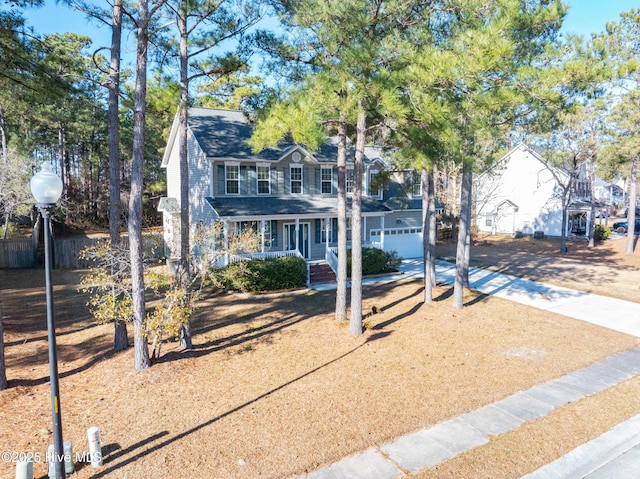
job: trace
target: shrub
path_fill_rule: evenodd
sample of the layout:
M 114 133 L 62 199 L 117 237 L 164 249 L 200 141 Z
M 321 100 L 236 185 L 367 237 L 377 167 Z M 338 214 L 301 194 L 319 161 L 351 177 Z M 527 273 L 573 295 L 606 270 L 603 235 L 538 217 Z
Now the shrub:
M 299 288 L 306 286 L 307 274 L 306 262 L 301 258 L 289 256 L 287 257 L 271 258 L 237 262 L 219 271 L 218 279 L 219 283 L 223 288 L 245 292 L 257 292 Z
M 598 224 L 596 224 L 594 230 L 594 238 L 596 241 L 600 241 L 608 239 L 611 235 L 611 230 L 609 227 Z
M 401 261 L 397 256 L 397 252 L 386 252 L 377 248 L 362 248 L 362 275 L 369 275 L 378 274 L 396 271 L 400 265 Z M 348 250 L 347 265 L 348 274 L 351 275 L 351 250 Z

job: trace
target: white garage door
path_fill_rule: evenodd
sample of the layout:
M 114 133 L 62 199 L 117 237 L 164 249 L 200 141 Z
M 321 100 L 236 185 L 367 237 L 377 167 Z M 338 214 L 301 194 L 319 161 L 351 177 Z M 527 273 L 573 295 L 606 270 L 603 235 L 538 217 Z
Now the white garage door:
M 384 229 L 384 251 L 396 251 L 400 257 L 405 259 L 423 257 L 422 228 L 400 228 L 398 229 Z M 372 230 L 372 240 L 380 241 L 380 230 Z

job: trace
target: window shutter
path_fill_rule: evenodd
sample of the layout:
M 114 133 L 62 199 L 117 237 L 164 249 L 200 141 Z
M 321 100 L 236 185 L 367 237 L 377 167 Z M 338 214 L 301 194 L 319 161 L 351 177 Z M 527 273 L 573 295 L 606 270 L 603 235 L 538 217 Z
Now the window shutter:
M 309 194 L 309 168 L 307 167 L 303 167 L 303 183 L 302 190 L 303 194 Z
M 321 243 L 321 220 L 319 219 L 315 219 L 315 243 Z
M 321 193 L 321 168 L 315 168 L 314 172 L 315 176 L 315 181 L 314 183 L 315 191 L 312 193 L 319 194 Z
M 248 190 L 247 185 L 248 181 L 247 166 L 245 165 L 241 165 L 239 169 L 239 173 L 240 193 L 242 195 L 246 195 Z
M 278 172 L 276 168 L 272 168 L 270 171 L 271 178 L 270 179 L 271 184 L 270 185 L 271 190 L 271 194 L 276 195 L 278 194 Z
M 338 170 L 339 169 L 335 168 L 332 171 L 332 194 L 337 194 L 338 188 Z
M 332 242 L 337 242 L 338 238 L 338 220 L 337 218 L 333 218 L 332 221 Z
M 287 195 L 291 194 L 290 181 L 290 170 L 288 167 L 284 167 L 284 191 L 285 195 Z
M 248 168 L 248 188 L 249 194 L 253 195 L 257 194 L 257 167 L 254 165 L 250 165 Z
M 217 172 L 217 177 L 218 175 L 217 182 L 217 194 L 220 196 L 224 196 L 226 192 L 225 185 L 225 169 L 224 165 L 218 165 Z

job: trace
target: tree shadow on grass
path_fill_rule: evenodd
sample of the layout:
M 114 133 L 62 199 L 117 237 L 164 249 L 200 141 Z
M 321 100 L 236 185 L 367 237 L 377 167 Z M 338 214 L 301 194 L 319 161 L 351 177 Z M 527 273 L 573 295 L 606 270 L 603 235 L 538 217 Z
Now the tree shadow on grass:
M 380 332 L 372 335 L 366 338 L 362 343 L 343 354 L 284 383 L 234 408 L 180 433 L 170 438 L 164 440 L 116 464 L 110 464 L 114 461 L 144 444 L 148 444 L 162 436 L 166 435 L 166 431 L 161 432 L 147 439 L 126 448 L 116 455 L 109 458 L 105 463 L 106 468 L 93 475 L 92 478 L 96 479 L 104 477 L 140 459 L 190 435 L 227 417 L 240 411 L 309 376 L 351 355 L 367 344 L 371 342 L 388 336 L 392 332 Z
M 108 350 L 92 357 L 92 358 L 81 365 L 72 369 L 59 373 L 59 378 L 62 379 L 69 377 L 81 372 L 89 369 L 96 364 L 102 361 L 107 360 L 121 352 L 121 351 Z M 50 379 L 49 375 L 48 376 L 35 379 L 8 379 L 9 387 L 22 386 L 31 387 L 48 383 Z

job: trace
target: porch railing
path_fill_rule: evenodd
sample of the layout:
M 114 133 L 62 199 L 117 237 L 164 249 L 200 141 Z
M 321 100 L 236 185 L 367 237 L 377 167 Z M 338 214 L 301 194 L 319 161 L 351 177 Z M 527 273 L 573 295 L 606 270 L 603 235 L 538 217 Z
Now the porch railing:
M 297 250 L 276 251 L 264 252 L 250 253 L 239 255 L 228 255 L 228 260 L 229 264 L 242 261 L 247 261 L 257 259 L 275 258 L 292 256 L 297 257 L 304 259 L 301 253 Z
M 338 264 L 337 247 L 330 247 L 325 250 L 325 260 L 331 268 L 336 276 L 337 278 L 338 272 Z

